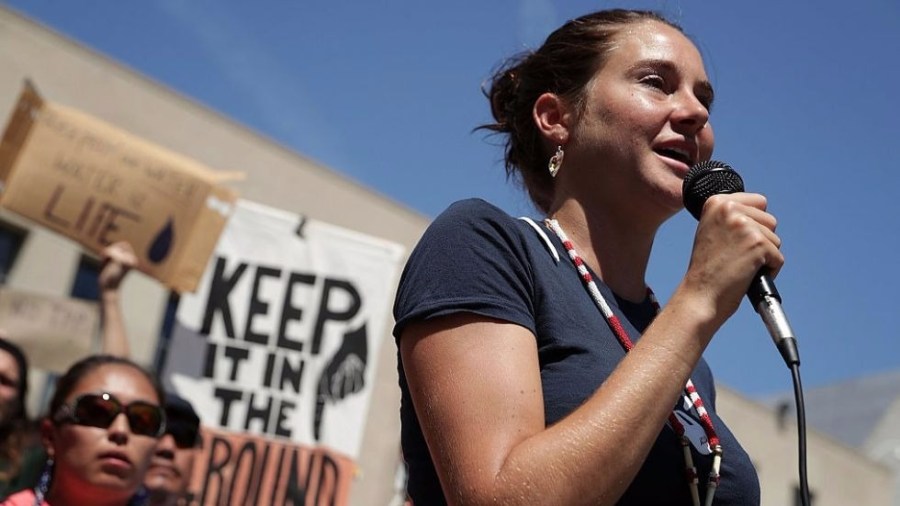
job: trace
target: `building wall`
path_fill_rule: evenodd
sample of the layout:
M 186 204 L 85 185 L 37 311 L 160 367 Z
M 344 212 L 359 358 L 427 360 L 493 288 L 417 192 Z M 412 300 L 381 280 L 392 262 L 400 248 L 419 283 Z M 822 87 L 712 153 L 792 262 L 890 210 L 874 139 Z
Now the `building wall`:
M 0 104 L 0 117 L 10 111 L 26 78 L 31 79 L 46 99 L 78 108 L 158 144 L 198 160 L 216 170 L 245 172 L 246 179 L 231 184 L 243 198 L 306 215 L 312 218 L 397 242 L 411 249 L 428 223 L 425 217 L 291 151 L 238 124 L 122 66 L 0 6 Z M 351 489 L 351 505 L 388 505 L 395 497 L 399 451 L 399 392 L 397 387 L 395 347 L 386 327 L 373 396 L 359 465 L 361 470 Z M 791 421 L 781 427 L 776 413 L 723 388 L 718 399 L 719 409 L 747 448 L 760 472 L 764 505 L 792 505 L 796 480 L 796 434 Z M 846 505 L 887 505 L 891 486 L 887 469 L 824 437 L 810 433 L 808 455 L 811 487 L 816 494 L 815 506 Z M 6 282 L 11 286 L 51 294 L 69 294 L 82 251 L 72 242 L 44 229 L 34 228 L 18 217 L 0 210 L 0 219 L 30 230 L 17 262 Z M 135 359 L 147 365 L 152 363 L 168 292 L 152 279 L 142 275 L 129 275 L 122 288 L 123 309 Z
M 883 464 L 892 470 L 893 478 L 893 499 L 891 503 L 894 506 L 900 506 L 900 396 L 892 400 L 885 414 L 868 437 L 864 445 L 863 450 L 869 457 Z
M 734 391 L 720 386 L 717 393 L 717 410 L 748 452 L 758 471 L 761 485 L 762 505 L 794 505 L 796 490 L 799 484 L 797 423 L 793 413 L 787 419 L 762 404 L 746 399 Z M 887 506 L 891 504 L 892 478 L 889 468 L 870 459 L 858 451 L 819 433 L 807 429 L 807 456 L 808 482 L 814 506 Z

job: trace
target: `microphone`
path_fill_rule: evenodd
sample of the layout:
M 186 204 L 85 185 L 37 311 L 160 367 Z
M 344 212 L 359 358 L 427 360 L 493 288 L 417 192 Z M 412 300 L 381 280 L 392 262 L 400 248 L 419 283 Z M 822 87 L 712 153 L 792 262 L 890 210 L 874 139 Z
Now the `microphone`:
M 789 369 L 793 364 L 800 365 L 796 339 L 781 305 L 781 297 L 775 286 L 767 267 L 763 267 L 751 282 L 747 294 L 755 310 L 760 316 Z M 739 174 L 728 164 L 720 161 L 711 160 L 694 164 L 683 179 L 683 198 L 685 207 L 696 219 L 700 219 L 703 206 L 709 197 L 719 194 L 729 194 L 744 191 L 744 183 Z

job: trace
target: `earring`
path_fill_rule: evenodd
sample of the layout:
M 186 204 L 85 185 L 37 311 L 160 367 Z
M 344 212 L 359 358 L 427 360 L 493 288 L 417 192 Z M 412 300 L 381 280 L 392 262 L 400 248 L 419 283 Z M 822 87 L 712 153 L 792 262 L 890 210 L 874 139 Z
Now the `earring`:
M 555 178 L 563 162 L 564 158 L 564 151 L 561 145 L 558 145 L 555 153 L 550 159 L 548 165 L 548 170 L 552 178 Z
M 136 492 L 134 496 L 129 500 L 128 506 L 145 506 L 149 503 L 150 495 L 148 490 L 142 485 L 141 485 Z
M 54 465 L 54 461 L 52 457 L 48 457 L 46 461 L 38 482 L 34 489 L 35 499 L 35 504 L 39 504 L 43 503 L 45 497 L 49 490 L 49 488 L 52 477 Z

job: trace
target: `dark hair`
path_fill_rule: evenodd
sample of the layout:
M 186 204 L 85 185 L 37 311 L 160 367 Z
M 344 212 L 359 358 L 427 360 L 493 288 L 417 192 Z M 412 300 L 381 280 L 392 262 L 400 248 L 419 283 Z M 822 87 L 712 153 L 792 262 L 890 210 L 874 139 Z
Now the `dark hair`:
M 28 362 L 23 352 L 19 346 L 12 342 L 0 337 L 0 350 L 7 352 L 14 358 L 18 366 L 19 372 L 19 380 L 17 402 L 17 414 L 15 418 L 27 419 L 26 400 L 28 385 Z
M 53 416 L 65 402 L 66 399 L 85 376 L 102 366 L 115 365 L 130 367 L 141 373 L 153 387 L 157 395 L 159 404 L 163 405 L 165 398 L 165 392 L 156 377 L 151 374 L 138 364 L 126 358 L 110 355 L 99 354 L 89 356 L 80 360 L 71 366 L 64 375 L 57 380 L 54 394 L 50 402 L 48 416 Z
M 0 349 L 10 354 L 16 362 L 19 370 L 19 381 L 15 412 L 10 414 L 9 419 L 3 420 L 0 426 L 0 460 L 7 463 L 5 469 L 0 470 L 0 480 L 6 481 L 17 475 L 21 467 L 24 448 L 31 432 L 26 407 L 26 399 L 28 384 L 28 362 L 22 350 L 13 342 L 0 338 Z
M 553 180 L 546 167 L 551 153 L 547 152 L 532 116 L 533 107 L 538 97 L 547 92 L 553 93 L 572 105 L 579 115 L 584 111 L 585 87 L 603 64 L 616 36 L 624 26 L 646 21 L 658 21 L 681 31 L 681 27 L 653 11 L 613 9 L 591 13 L 569 21 L 549 35 L 541 47 L 509 58 L 493 74 L 488 89 L 482 90 L 490 102 L 492 114 L 496 122 L 477 127 L 508 135 L 505 141 L 505 166 L 508 178 L 518 173 L 531 199 L 540 210 L 547 212 L 553 197 Z
M 167 425 L 167 429 L 175 426 L 180 423 L 193 430 L 196 436 L 193 442 L 193 447 L 202 447 L 202 439 L 200 432 L 201 421 L 192 404 L 186 399 L 172 392 L 166 392 L 165 406 Z

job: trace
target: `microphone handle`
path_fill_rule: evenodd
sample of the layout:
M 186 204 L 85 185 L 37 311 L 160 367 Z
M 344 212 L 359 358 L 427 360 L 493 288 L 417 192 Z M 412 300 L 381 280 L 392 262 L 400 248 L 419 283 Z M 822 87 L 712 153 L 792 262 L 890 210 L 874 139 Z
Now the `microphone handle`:
M 770 276 L 768 268 L 763 267 L 759 272 L 749 287 L 747 294 L 754 308 L 762 319 L 769 333 L 780 352 L 786 364 L 789 368 L 794 364 L 799 366 L 800 362 L 796 338 L 781 304 L 781 297 Z

